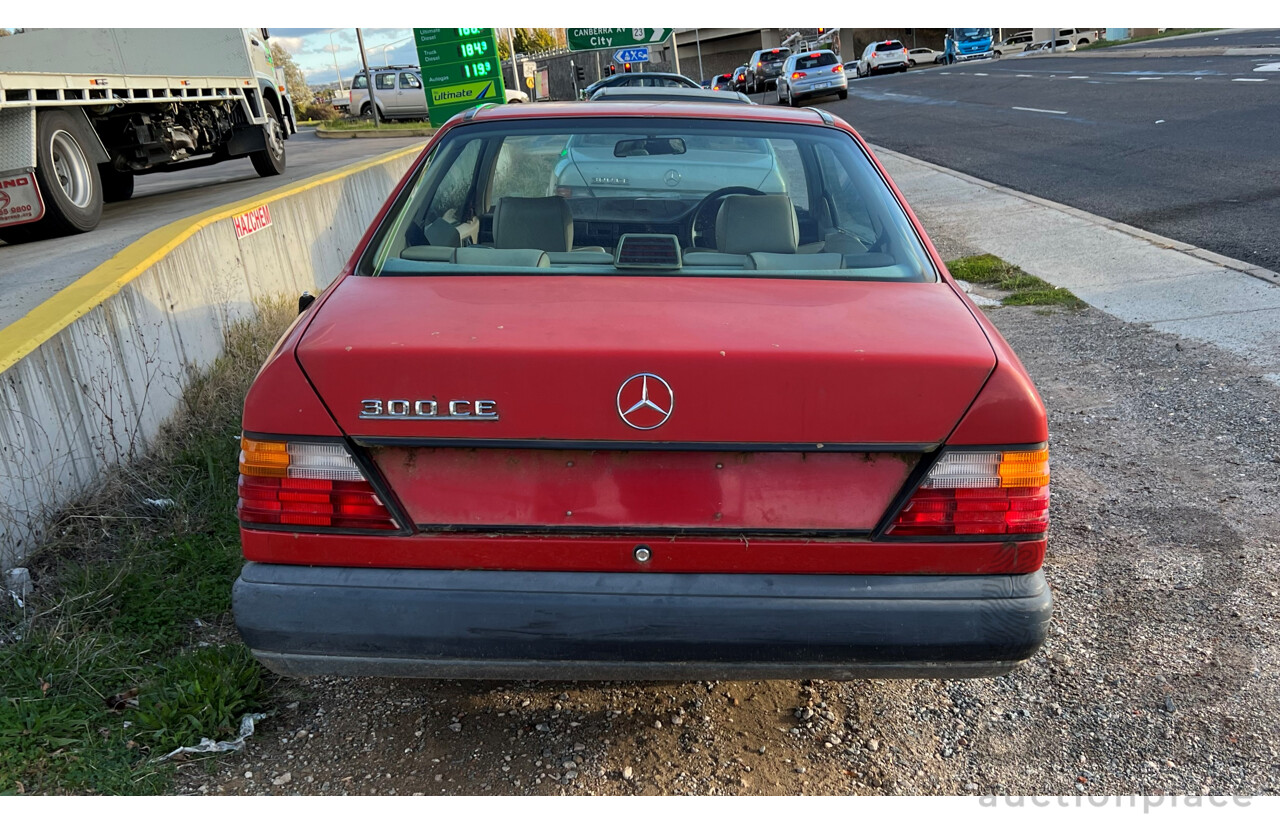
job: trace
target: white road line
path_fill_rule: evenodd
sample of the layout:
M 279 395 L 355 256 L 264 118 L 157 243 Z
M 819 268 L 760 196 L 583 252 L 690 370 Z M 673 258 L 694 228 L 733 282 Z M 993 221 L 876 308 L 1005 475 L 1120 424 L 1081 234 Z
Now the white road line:
M 1142 81 L 1155 80 L 1159 80 L 1163 77 L 1139 77 L 1138 80 Z
M 1034 75 L 1028 74 L 1016 74 L 1015 77 L 1024 78 L 1030 78 L 1034 77 Z
M 940 74 L 945 75 L 950 75 L 951 73 L 952 72 L 944 71 L 942 72 L 940 72 Z
M 1241 78 L 1232 78 L 1232 82 L 1266 82 L 1267 78 L 1240 77 Z
M 1025 107 L 1013 106 L 1011 109 L 1023 111 L 1064 115 L 1069 113 L 1065 111 L 1051 110 Z
M 989 76 L 988 73 L 979 73 L 975 72 L 973 76 L 985 77 Z
M 1088 76 L 1069 76 L 1068 79 L 1088 79 Z

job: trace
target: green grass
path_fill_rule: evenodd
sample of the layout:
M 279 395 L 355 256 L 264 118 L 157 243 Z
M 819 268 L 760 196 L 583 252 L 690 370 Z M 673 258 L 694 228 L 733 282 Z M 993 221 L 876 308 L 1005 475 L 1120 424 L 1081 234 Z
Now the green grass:
M 993 255 L 986 254 L 962 258 L 947 262 L 947 268 L 955 278 L 1010 293 L 1001 300 L 1004 306 L 1059 306 L 1071 309 L 1083 309 L 1087 304 L 1065 288 L 1055 287 L 1042 279 L 1029 274 Z
M 1099 40 L 1077 47 L 1077 51 L 1105 48 L 1118 45 L 1142 42 L 1176 36 L 1214 31 L 1220 29 L 1208 28 L 1190 28 L 1188 29 L 1170 29 L 1159 33 L 1132 38 L 1117 40 Z
M 327 121 L 319 126 L 325 130 L 341 131 L 360 130 L 371 130 L 375 129 L 372 119 L 355 118 L 339 119 Z M 424 120 L 404 121 L 397 120 L 388 122 L 384 121 L 376 128 L 380 131 L 421 130 L 434 130 L 429 121 Z
M 161 435 L 151 457 L 116 470 L 96 491 L 65 510 L 49 534 L 51 538 L 27 560 L 37 588 L 21 611 L 10 601 L 0 607 L 0 793 L 160 793 L 166 789 L 174 767 L 152 760 L 176 747 L 234 735 L 242 714 L 261 708 L 269 682 L 265 673 L 236 638 L 229 615 L 231 585 L 241 566 L 235 508 L 240 406 L 250 381 L 293 312 L 284 304 L 266 307 L 257 321 L 237 324 L 228 335 L 226 354 L 190 384 L 174 424 Z M 175 504 L 162 509 L 143 503 L 145 498 L 170 498 Z M 134 698 L 111 707 L 108 699 L 121 694 Z

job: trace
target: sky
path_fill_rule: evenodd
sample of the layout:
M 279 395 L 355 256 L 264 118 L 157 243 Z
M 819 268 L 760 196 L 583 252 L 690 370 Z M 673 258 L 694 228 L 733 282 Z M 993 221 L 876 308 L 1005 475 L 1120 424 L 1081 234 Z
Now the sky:
M 292 54 L 310 84 L 322 84 L 336 81 L 335 66 L 335 55 L 344 86 L 349 85 L 351 78 L 362 67 L 354 28 L 321 29 L 317 28 L 270 28 L 271 38 Z M 418 61 L 411 28 L 361 28 L 370 65 L 407 64 L 416 65 Z

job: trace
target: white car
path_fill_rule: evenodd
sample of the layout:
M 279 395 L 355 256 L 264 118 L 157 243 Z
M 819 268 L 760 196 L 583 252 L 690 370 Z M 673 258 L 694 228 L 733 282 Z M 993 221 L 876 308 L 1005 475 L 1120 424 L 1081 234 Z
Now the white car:
M 1072 29 L 1058 29 L 1057 37 L 1067 39 L 1071 43 L 1073 47 L 1084 45 L 1098 40 L 1098 30 L 1092 29 L 1087 29 L 1076 28 Z
M 857 64 L 857 77 L 867 77 L 875 73 L 900 71 L 905 72 L 909 67 L 909 61 L 907 49 L 901 42 L 894 40 L 873 42 L 867 46 Z
M 528 103 L 530 100 L 529 96 L 524 92 L 519 90 L 507 88 L 505 92 L 506 103 Z
M 997 43 L 993 47 L 993 53 L 998 57 L 1004 54 L 1014 54 L 1022 52 L 1026 50 L 1027 45 L 1034 41 L 1034 36 L 1032 31 L 1026 30 L 1014 34 Z
M 908 50 L 908 63 L 911 68 L 918 65 L 942 63 L 943 52 L 924 47 L 920 47 Z

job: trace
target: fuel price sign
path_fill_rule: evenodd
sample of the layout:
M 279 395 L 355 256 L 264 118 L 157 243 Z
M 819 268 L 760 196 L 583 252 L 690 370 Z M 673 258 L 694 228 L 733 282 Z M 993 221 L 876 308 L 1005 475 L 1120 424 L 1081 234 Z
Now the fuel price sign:
M 505 103 L 505 91 L 497 48 L 496 30 L 492 28 L 414 28 L 414 33 L 431 125 L 440 126 L 456 113 L 483 103 Z

